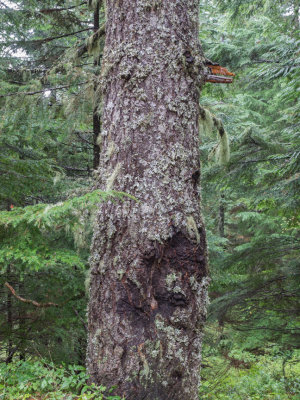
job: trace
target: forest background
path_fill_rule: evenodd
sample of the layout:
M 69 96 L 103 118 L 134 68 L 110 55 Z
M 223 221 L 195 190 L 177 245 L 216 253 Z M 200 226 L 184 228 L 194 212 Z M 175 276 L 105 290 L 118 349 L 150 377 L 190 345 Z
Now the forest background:
M 93 217 L 99 201 L 122 201 L 123 193 L 93 191 L 93 171 L 98 164 L 99 148 L 97 140 L 101 122 L 96 112 L 100 106 L 95 84 L 101 68 L 101 55 L 104 43 L 105 12 L 99 1 L 57 0 L 20 0 L 16 1 L 0 1 L 0 150 L 0 399 L 50 398 L 55 399 L 90 399 L 113 398 L 102 388 L 90 386 L 86 383 L 85 363 L 88 262 Z M 207 109 L 208 120 L 201 126 L 203 211 L 207 227 L 211 276 L 209 313 L 204 338 L 202 377 L 199 399 L 247 400 L 300 398 L 300 324 L 299 263 L 297 259 L 299 252 L 299 82 L 300 75 L 299 0 L 224 0 L 200 0 L 200 38 L 206 56 L 237 74 L 232 85 L 206 83 L 199 102 Z M 208 116 L 221 118 L 229 137 L 231 156 L 229 162 L 221 165 L 214 159 L 219 143 Z

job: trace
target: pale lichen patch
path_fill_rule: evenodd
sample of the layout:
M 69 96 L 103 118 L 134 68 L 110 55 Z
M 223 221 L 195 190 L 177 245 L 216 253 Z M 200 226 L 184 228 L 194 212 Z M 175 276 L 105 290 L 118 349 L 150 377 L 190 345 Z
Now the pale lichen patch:
M 200 234 L 198 229 L 194 218 L 191 215 L 186 218 L 186 220 L 187 230 L 189 234 L 192 239 L 196 239 L 196 242 L 199 243 L 200 243 Z
M 121 163 L 118 163 L 115 168 L 111 175 L 107 178 L 106 189 L 106 191 L 112 190 L 114 185 L 115 181 L 119 174 L 121 169 Z

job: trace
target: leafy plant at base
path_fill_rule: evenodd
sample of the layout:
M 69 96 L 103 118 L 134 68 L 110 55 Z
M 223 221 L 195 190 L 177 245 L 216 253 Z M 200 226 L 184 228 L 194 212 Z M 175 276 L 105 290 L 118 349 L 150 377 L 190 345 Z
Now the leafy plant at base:
M 80 400 L 121 400 L 120 396 L 112 396 L 112 391 L 102 386 L 90 385 L 87 383 L 89 378 L 84 367 L 80 365 L 63 365 L 57 366 L 53 363 L 45 360 L 30 360 L 26 361 L 13 362 L 7 365 L 0 363 L 0 399 L 5 400 L 22 400 L 29 399 L 36 397 L 43 399 L 64 400 L 69 400 L 73 399 Z

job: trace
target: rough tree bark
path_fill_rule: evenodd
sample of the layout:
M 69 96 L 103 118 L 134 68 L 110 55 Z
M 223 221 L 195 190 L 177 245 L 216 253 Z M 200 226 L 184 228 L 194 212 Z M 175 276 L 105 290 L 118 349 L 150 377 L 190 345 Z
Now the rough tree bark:
M 98 188 L 128 192 L 139 200 L 126 199 L 122 202 L 108 202 L 102 205 L 96 219 L 92 248 L 89 314 L 89 334 L 87 364 L 93 381 L 108 386 L 117 385 L 116 393 L 125 396 L 127 400 L 197 400 L 198 392 L 202 329 L 206 314 L 207 262 L 205 231 L 200 210 L 200 172 L 198 127 L 199 107 L 199 93 L 204 77 L 204 59 L 198 39 L 198 0 L 106 0 L 106 40 L 100 84 L 103 97 L 101 158 L 98 173 Z
M 98 168 L 99 164 L 100 156 L 100 148 L 98 144 L 98 138 L 101 130 L 101 126 L 100 117 L 98 113 L 98 107 L 99 105 L 96 99 L 97 99 L 98 96 L 96 94 L 97 89 L 97 85 L 96 83 L 94 88 L 95 92 L 95 103 L 93 113 L 93 168 L 94 170 Z M 98 30 L 100 26 L 99 15 L 100 17 L 100 2 L 97 2 L 94 12 L 93 19 L 94 19 L 94 23 L 93 30 L 95 34 Z M 99 55 L 94 61 L 94 65 L 97 66 L 99 63 Z

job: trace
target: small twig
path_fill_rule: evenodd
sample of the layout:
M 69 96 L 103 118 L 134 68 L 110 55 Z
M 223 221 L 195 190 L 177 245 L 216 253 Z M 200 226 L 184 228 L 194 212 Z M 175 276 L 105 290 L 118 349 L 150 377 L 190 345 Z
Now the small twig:
M 12 286 L 7 282 L 5 282 L 5 286 L 10 290 L 14 297 L 15 297 L 22 302 L 31 304 L 39 308 L 44 308 L 53 306 L 55 307 L 59 307 L 59 305 L 55 303 L 50 302 L 48 303 L 39 303 L 33 300 L 27 299 L 24 298 L 16 294 L 16 293 Z
M 75 308 L 75 307 L 72 306 L 72 308 L 77 317 L 79 318 L 82 323 L 83 326 L 86 332 L 88 332 L 88 328 L 86 323 L 82 317 L 81 317 L 79 313 Z

